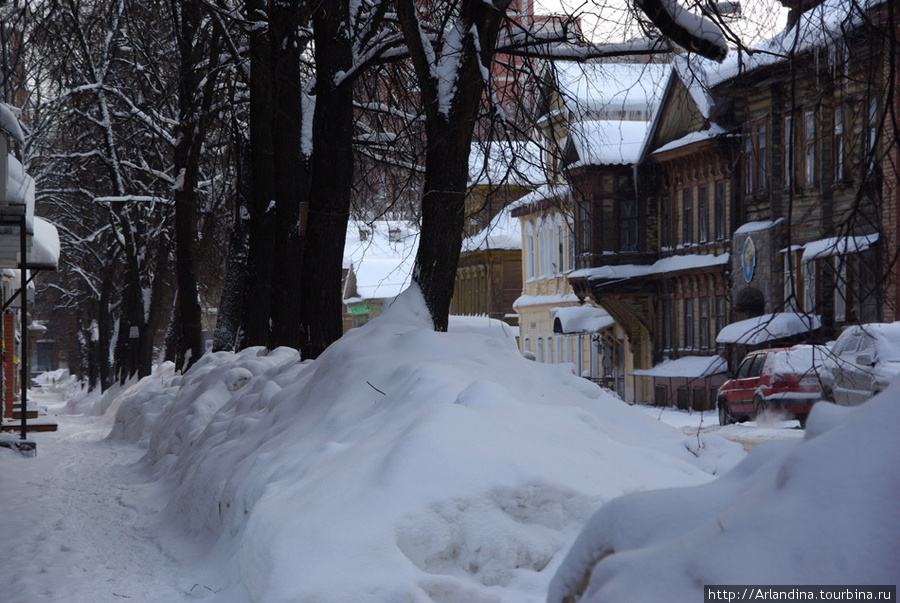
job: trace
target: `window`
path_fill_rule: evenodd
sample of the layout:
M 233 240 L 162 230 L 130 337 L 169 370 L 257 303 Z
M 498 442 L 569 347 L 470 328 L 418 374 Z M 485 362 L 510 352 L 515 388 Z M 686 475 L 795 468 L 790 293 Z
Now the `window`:
M 783 257 L 783 268 L 784 272 L 783 277 L 783 299 L 785 303 L 785 311 L 795 312 L 799 309 L 797 279 L 794 270 L 796 262 L 791 256 L 791 252 L 786 252 Z
M 834 318 L 835 322 L 842 322 L 846 321 L 847 307 L 847 262 L 843 256 L 838 255 L 834 257 L 834 271 L 835 275 L 834 294 Z
M 736 379 L 742 379 L 747 377 L 751 366 L 755 357 L 747 357 L 740 365 L 736 373 Z
M 534 227 L 531 222 L 527 222 L 525 226 L 526 252 L 526 275 L 527 279 L 531 279 L 535 278 L 536 274 L 535 270 L 536 268 Z
M 705 350 L 709 349 L 709 299 L 706 297 L 702 297 L 699 302 L 700 306 L 699 310 L 700 314 L 699 319 L 699 342 L 701 350 Z
M 753 142 L 751 137 L 748 133 L 745 139 L 744 146 L 744 192 L 746 196 L 750 194 L 754 191 L 753 184 Z
M 561 271 L 556 262 L 556 247 L 553 242 L 556 236 L 556 225 L 548 218 L 544 225 L 544 248 L 542 249 L 545 258 L 544 274 L 550 276 L 556 274 Z
M 701 184 L 698 189 L 698 209 L 699 231 L 699 243 L 705 243 L 708 239 L 708 220 L 707 197 L 707 184 Z
M 556 363 L 555 355 L 554 338 L 550 335 L 548 335 L 546 341 L 546 354 L 547 356 L 546 361 L 549 363 Z
M 753 362 L 750 368 L 747 377 L 756 377 L 760 376 L 762 372 L 762 368 L 767 354 L 759 354 L 754 357 Z
M 756 136 L 756 189 L 762 191 L 766 189 L 767 183 L 767 126 L 765 120 L 761 120 L 757 125 Z
M 838 182 L 842 181 L 844 177 L 844 134 L 843 113 L 842 108 L 839 107 L 834 110 L 834 135 L 833 148 L 834 164 L 833 168 L 834 174 L 834 180 Z
M 563 336 L 558 334 L 554 339 L 556 345 L 555 358 L 555 362 L 559 363 L 563 363 Z
M 802 263 L 803 281 L 803 305 L 804 311 L 810 313 L 815 310 L 816 300 L 816 262 L 813 260 Z
M 877 137 L 877 101 L 874 97 L 869 100 L 867 123 L 867 146 L 866 150 L 868 159 L 867 163 L 871 170 L 874 166 Z
M 682 196 L 683 200 L 683 244 L 687 245 L 693 242 L 692 208 L 693 202 L 690 188 L 683 190 Z
M 716 193 L 715 208 L 712 210 L 715 212 L 716 230 L 716 240 L 720 241 L 725 238 L 725 180 L 719 180 L 716 184 Z
M 813 186 L 815 183 L 816 169 L 815 171 L 816 151 L 815 114 L 814 110 L 808 110 L 804 116 L 804 152 L 805 186 Z
M 791 186 L 793 182 L 794 148 L 793 142 L 794 138 L 793 133 L 793 119 L 792 115 L 785 115 L 784 120 L 783 145 L 783 171 L 784 187 L 787 188 Z
M 537 243 L 538 277 L 544 277 L 547 273 L 547 256 L 545 248 L 546 242 L 546 237 L 545 228 L 542 226 L 538 228 Z
M 727 325 L 727 298 L 724 296 L 718 296 L 716 299 L 716 318 L 715 333 L 717 338 L 719 332 Z
M 543 363 L 545 361 L 544 356 L 544 344 L 542 336 L 537 336 L 536 360 Z
M 568 255 L 567 269 L 572 271 L 575 267 L 575 231 L 573 222 L 570 219 L 567 223 L 567 257 Z
M 670 234 L 671 224 L 670 226 L 671 218 L 670 213 L 671 209 L 669 205 L 670 199 L 668 195 L 662 197 L 660 209 L 660 246 L 666 248 L 671 246 Z
M 564 263 L 566 258 L 565 253 L 565 225 L 561 216 L 557 216 L 556 233 L 556 245 L 557 249 L 555 273 L 560 274 L 565 271 L 565 265 Z
M 639 250 L 639 220 L 638 203 L 636 199 L 621 199 L 618 206 L 619 216 L 619 252 L 631 252 Z
M 591 245 L 591 215 L 589 202 L 585 201 L 578 202 L 578 223 L 579 227 L 578 234 L 579 235 L 578 248 L 579 253 L 584 254 L 590 253 Z
M 694 324 L 693 303 L 693 299 L 684 299 L 684 344 L 685 349 L 693 349 L 694 345 Z
M 663 300 L 663 314 L 662 318 L 663 348 L 666 350 L 672 350 L 672 328 L 674 323 L 673 304 L 672 300 L 668 299 Z

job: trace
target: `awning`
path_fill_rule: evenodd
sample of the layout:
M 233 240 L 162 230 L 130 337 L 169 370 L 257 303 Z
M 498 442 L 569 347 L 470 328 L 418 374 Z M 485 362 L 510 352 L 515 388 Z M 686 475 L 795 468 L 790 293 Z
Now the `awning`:
M 871 235 L 856 236 L 834 237 L 808 243 L 803 246 L 803 256 L 802 261 L 806 262 L 818 258 L 859 253 L 865 251 L 878 241 L 879 237 L 879 233 L 869 234 Z
M 27 268 L 34 270 L 57 270 L 60 254 L 60 242 L 56 227 L 42 218 L 34 217 L 34 232 L 31 249 L 27 259 Z
M 723 328 L 719 333 L 716 339 L 717 343 L 751 345 L 758 345 L 766 342 L 803 334 L 821 327 L 821 317 L 817 315 L 812 315 L 793 313 L 778 313 L 774 314 L 768 314 L 734 323 Z
M 642 369 L 633 371 L 633 376 L 643 376 L 669 378 L 701 378 L 717 374 L 724 373 L 727 369 L 727 361 L 720 356 L 688 356 L 663 362 L 650 369 Z
M 605 310 L 592 306 L 586 305 L 584 306 L 576 306 L 558 307 L 551 309 L 550 313 L 554 318 L 554 333 L 569 334 L 597 332 L 614 325 L 615 321 Z

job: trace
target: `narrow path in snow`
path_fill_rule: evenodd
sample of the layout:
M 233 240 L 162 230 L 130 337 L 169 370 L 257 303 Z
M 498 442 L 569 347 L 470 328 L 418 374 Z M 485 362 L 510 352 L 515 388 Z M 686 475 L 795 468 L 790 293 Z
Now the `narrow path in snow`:
M 24 458 L 7 451 L 0 458 L 0 598 L 4 603 L 33 603 L 39 601 L 74 603 L 183 601 L 187 599 L 178 564 L 163 553 L 151 531 L 143 527 L 138 520 L 154 513 L 161 499 L 151 490 L 157 486 L 134 484 L 134 464 L 143 452 L 134 446 L 104 440 L 110 425 L 99 424 L 97 419 L 58 415 L 59 431 L 55 433 L 37 433 L 30 436 L 38 445 L 37 458 Z M 38 397 L 37 403 L 52 401 Z

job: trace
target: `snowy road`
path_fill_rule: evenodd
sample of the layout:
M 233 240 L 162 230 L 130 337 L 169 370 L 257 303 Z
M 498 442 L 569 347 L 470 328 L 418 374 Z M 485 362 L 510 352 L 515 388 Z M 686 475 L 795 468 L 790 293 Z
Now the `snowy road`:
M 181 568 L 163 553 L 146 522 L 158 509 L 160 497 L 155 485 L 137 484 L 133 464 L 143 452 L 134 446 L 103 441 L 110 427 L 93 418 L 58 415 L 60 430 L 56 433 L 37 433 L 30 436 L 38 445 L 38 457 L 27 459 L 0 448 L 0 584 L 4 603 L 31 603 L 39 601 L 56 601 L 68 603 L 98 603 L 128 600 L 146 602 L 187 600 L 185 593 L 192 586 L 181 580 Z M 38 397 L 37 404 L 53 404 L 56 400 Z

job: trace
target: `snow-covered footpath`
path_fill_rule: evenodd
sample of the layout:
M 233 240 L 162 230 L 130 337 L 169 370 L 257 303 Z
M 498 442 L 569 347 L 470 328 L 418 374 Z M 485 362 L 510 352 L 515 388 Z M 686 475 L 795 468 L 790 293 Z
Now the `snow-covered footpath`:
M 217 603 L 260 602 L 536 602 L 546 600 L 554 574 L 552 599 L 611 582 L 606 565 L 623 577 L 615 596 L 601 599 L 629 601 L 621 584 L 637 578 L 652 585 L 645 600 L 697 600 L 697 580 L 726 583 L 736 576 L 727 558 L 750 559 L 751 568 L 772 569 L 758 559 L 771 536 L 803 584 L 803 569 L 825 563 L 838 584 L 897 577 L 900 535 L 900 515 L 893 510 L 900 491 L 900 446 L 885 427 L 859 435 L 860 425 L 898 423 L 896 399 L 849 412 L 831 408 L 811 416 L 806 439 L 758 446 L 740 468 L 718 481 L 746 457 L 742 446 L 713 435 L 688 435 L 620 402 L 561 366 L 536 364 L 520 358 L 509 330 L 494 321 L 456 321 L 447 335 L 430 331 L 420 294 L 408 290 L 379 319 L 349 333 L 314 362 L 303 363 L 290 349 L 206 355 L 186 376 L 175 375 L 169 367 L 96 405 L 105 418 L 78 416 L 64 419 L 65 435 L 40 444 L 36 460 L 0 453 L 0 532 L 7 562 L 0 562 L 3 601 L 183 601 L 203 599 Z M 727 535 L 715 543 L 732 557 L 701 554 L 708 542 L 689 535 L 715 519 L 721 513 L 730 533 L 743 534 L 730 549 Z M 864 550 L 873 570 L 860 577 L 861 561 L 840 564 L 834 556 L 856 558 Z M 837 524 L 850 525 L 832 547 L 826 545 Z M 763 508 L 767 531 L 754 530 L 756 508 Z M 648 549 L 634 564 L 621 551 Z M 567 558 L 563 560 L 591 516 L 602 507 Z M 809 505 L 809 496 L 834 498 L 836 503 Z M 809 525 L 818 525 L 817 542 L 805 542 Z M 637 503 L 606 503 L 632 493 Z M 701 573 L 688 562 L 692 556 L 705 560 Z M 852 497 L 845 474 L 853 469 Z M 880 411 L 877 419 L 855 420 Z M 792 563 L 802 549 L 803 563 Z

